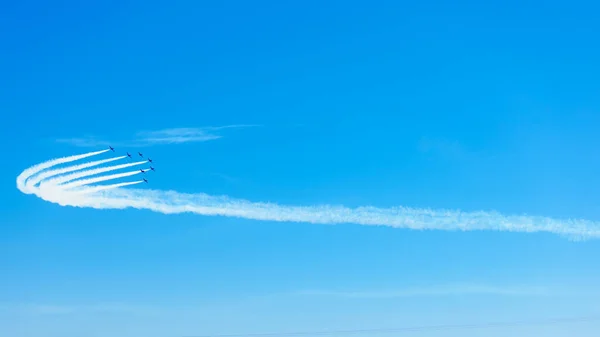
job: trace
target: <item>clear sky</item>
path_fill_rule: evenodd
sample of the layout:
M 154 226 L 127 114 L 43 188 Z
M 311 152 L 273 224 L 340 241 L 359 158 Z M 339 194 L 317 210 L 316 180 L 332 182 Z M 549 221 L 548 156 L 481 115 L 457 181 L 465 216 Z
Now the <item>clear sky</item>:
M 99 209 L 63 206 L 17 190 L 14 179 L 27 167 L 50 159 L 116 147 L 116 155 L 143 153 L 153 159 L 156 172 L 146 172 L 149 183 L 134 188 L 165 190 L 295 206 L 331 205 L 446 209 L 599 221 L 600 67 L 598 4 L 591 1 L 423 1 L 406 4 L 398 1 L 145 1 L 4 1 L 0 6 L 0 139 L 3 146 L 0 186 L 0 335 L 31 337 L 121 336 L 176 337 L 218 334 L 397 328 L 451 324 L 476 324 L 600 316 L 599 239 L 576 242 L 556 234 L 497 231 L 417 230 L 343 223 L 335 225 L 270 221 L 191 214 L 165 214 L 146 209 Z M 596 336 L 600 321 L 472 329 L 427 329 L 405 333 L 408 337 L 477 336 Z M 93 159 L 111 158 L 110 152 Z

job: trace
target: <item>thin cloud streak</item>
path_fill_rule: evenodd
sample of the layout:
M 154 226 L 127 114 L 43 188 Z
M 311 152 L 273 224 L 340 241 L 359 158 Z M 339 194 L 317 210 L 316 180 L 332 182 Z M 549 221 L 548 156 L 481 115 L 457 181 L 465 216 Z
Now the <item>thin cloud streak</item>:
M 78 147 L 108 147 L 111 143 L 107 141 L 98 139 L 95 137 L 82 137 L 78 138 L 66 138 L 56 139 L 56 142 L 61 143 L 72 145 Z
M 295 297 L 302 296 L 329 297 L 355 299 L 378 299 L 411 298 L 475 295 L 510 296 L 520 296 L 524 297 L 537 296 L 551 296 L 565 293 L 545 287 L 513 286 L 498 286 L 467 284 L 461 285 L 437 285 L 426 287 L 418 287 L 401 289 L 389 291 L 375 291 L 371 292 L 357 291 L 325 291 L 311 290 L 288 293 L 272 293 L 267 295 L 249 296 L 244 300 L 258 300 L 268 298 L 275 299 L 289 299 L 289 296 Z M 119 313 L 161 313 L 164 308 L 160 306 L 130 304 L 119 302 L 104 302 L 106 303 L 83 304 L 64 304 L 30 303 L 12 304 L 8 303 L 0 304 L 0 309 L 7 311 L 16 311 L 33 314 L 46 314 L 51 315 L 85 313 L 100 313 L 104 312 Z M 169 307 L 169 311 L 199 309 L 199 305 L 189 304 L 185 306 Z
M 143 147 L 155 145 L 180 144 L 185 143 L 209 141 L 219 139 L 223 137 L 218 131 L 228 129 L 257 127 L 261 125 L 247 124 L 230 125 L 213 127 L 187 128 L 172 128 L 150 131 L 138 131 L 133 139 L 124 141 L 117 141 L 111 142 L 94 137 L 70 138 L 57 139 L 56 141 L 60 143 L 65 143 L 79 147 L 105 147 L 109 146 L 130 147 Z
M 161 314 L 165 312 L 161 307 L 155 306 L 134 305 L 122 303 L 102 303 L 81 305 L 57 304 L 27 303 L 11 304 L 13 303 L 4 303 L 0 305 L 0 311 L 20 313 L 34 315 L 63 315 L 86 314 L 119 313 L 117 314 L 132 314 L 136 315 L 145 314 Z
M 393 290 L 361 291 L 339 291 L 317 290 L 308 290 L 297 292 L 298 295 L 308 295 L 346 298 L 367 299 L 385 299 L 415 297 L 455 296 L 470 295 L 514 296 L 548 296 L 558 293 L 547 287 L 511 286 L 498 286 L 479 284 L 457 284 L 455 285 L 439 285 L 427 287 L 415 287 Z

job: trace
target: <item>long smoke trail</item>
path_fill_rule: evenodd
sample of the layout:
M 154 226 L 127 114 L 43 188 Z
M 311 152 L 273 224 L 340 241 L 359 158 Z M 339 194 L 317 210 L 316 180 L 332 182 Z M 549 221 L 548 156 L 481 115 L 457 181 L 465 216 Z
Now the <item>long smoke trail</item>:
M 122 187 L 139 184 L 143 182 L 143 180 L 138 180 L 140 181 L 126 182 L 107 185 L 103 185 L 91 187 L 86 187 L 81 189 L 77 191 L 74 192 L 76 193 L 83 194 L 87 194 L 94 193 L 105 190 L 109 190 L 117 188 Z
M 83 164 L 57 169 L 47 171 L 37 175 L 34 177 L 26 181 L 26 185 L 30 188 L 35 185 L 43 181 L 44 183 L 48 183 L 51 181 L 44 181 L 48 178 L 75 171 L 81 170 L 87 168 L 96 166 L 111 162 L 125 158 L 127 156 L 120 156 L 107 159 L 95 161 Z
M 201 193 L 195 194 L 187 194 L 170 191 L 139 189 L 125 189 L 121 187 L 140 182 L 125 183 L 102 186 L 84 186 L 97 182 L 123 177 L 123 173 L 82 180 L 63 185 L 51 185 L 47 188 L 33 188 L 29 190 L 21 182 L 42 170 L 59 164 L 56 159 L 27 169 L 17 179 L 17 186 L 21 191 L 34 193 L 44 200 L 64 206 L 85 207 L 100 209 L 123 209 L 127 208 L 146 209 L 165 214 L 186 213 L 193 213 L 201 215 L 217 215 L 259 220 L 287 222 L 301 222 L 319 224 L 335 224 L 352 223 L 361 225 L 380 226 L 420 230 L 459 230 L 463 231 L 484 230 L 519 232 L 547 232 L 565 236 L 576 240 L 581 239 L 600 238 L 600 223 L 592 221 L 573 219 L 563 220 L 537 216 L 513 215 L 503 215 L 497 212 L 464 212 L 456 210 L 437 210 L 402 207 L 387 208 L 365 207 L 351 208 L 327 205 L 319 206 L 287 206 L 270 203 L 253 202 L 225 197 L 217 197 Z M 61 163 L 86 158 L 106 151 L 92 153 L 60 159 Z M 142 172 L 136 171 L 127 173 L 131 175 Z M 80 187 L 74 190 L 67 190 L 75 187 Z
M 44 182 L 40 185 L 58 185 L 81 178 L 94 175 L 121 169 L 143 164 L 147 161 L 138 161 L 138 162 L 116 165 L 100 168 L 89 170 L 79 172 L 51 179 Z
M 59 186 L 61 190 L 66 190 L 99 182 L 117 179 L 134 175 L 142 173 L 143 172 L 138 170 L 136 171 L 132 171 L 128 172 L 109 175 L 86 179 L 80 180 Z
M 17 178 L 17 186 L 23 193 L 30 194 L 34 193 L 33 189 L 29 186 L 26 187 L 25 184 L 26 180 L 30 178 L 37 173 L 45 169 L 58 165 L 79 160 L 104 153 L 110 150 L 102 150 L 83 154 L 77 155 L 60 158 L 48 161 L 31 167 L 23 171 Z

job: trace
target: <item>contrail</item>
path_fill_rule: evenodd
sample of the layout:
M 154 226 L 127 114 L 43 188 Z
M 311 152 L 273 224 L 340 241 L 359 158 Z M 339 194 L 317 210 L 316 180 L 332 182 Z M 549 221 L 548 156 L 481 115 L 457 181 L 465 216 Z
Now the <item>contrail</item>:
M 105 181 L 112 180 L 124 177 L 126 177 L 142 173 L 142 172 L 138 170 L 136 171 L 132 171 L 128 172 L 109 175 L 86 179 L 80 180 L 59 186 L 61 190 L 66 190 L 95 183 Z
M 52 185 L 47 188 L 34 188 L 28 189 L 20 182 L 44 169 L 66 162 L 73 161 L 105 152 L 101 151 L 46 162 L 25 170 L 17 179 L 17 187 L 25 193 L 34 193 L 44 200 L 64 206 L 87 207 L 98 209 L 123 209 L 127 208 L 146 209 L 165 214 L 188 213 L 203 215 L 238 217 L 248 219 L 287 222 L 300 222 L 318 224 L 344 224 L 348 223 L 371 226 L 382 226 L 418 230 L 472 231 L 479 230 L 533 233 L 542 232 L 557 234 L 576 240 L 600 238 L 600 223 L 588 220 L 572 219 L 563 220 L 540 216 L 516 215 L 503 215 L 497 212 L 465 212 L 458 210 L 436 210 L 405 207 L 379 208 L 370 206 L 353 208 L 332 205 L 310 206 L 292 206 L 258 202 L 230 198 L 226 196 L 212 196 L 202 193 L 188 194 L 171 191 L 120 188 L 129 185 L 140 183 L 140 181 L 102 186 L 84 186 L 94 183 L 136 174 L 140 171 L 109 175 L 76 181 L 63 185 Z M 80 188 L 73 190 L 68 190 L 76 187 Z
M 52 179 L 42 183 L 44 185 L 57 185 L 81 178 L 121 169 L 130 167 L 146 163 L 146 161 L 139 161 L 137 162 L 117 165 L 83 171 L 60 177 Z

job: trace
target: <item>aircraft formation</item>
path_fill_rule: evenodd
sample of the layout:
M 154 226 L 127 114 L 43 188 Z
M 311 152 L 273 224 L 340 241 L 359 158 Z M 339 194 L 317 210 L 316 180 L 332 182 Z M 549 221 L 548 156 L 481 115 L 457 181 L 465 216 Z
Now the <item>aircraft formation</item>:
M 139 157 L 144 158 L 143 154 L 140 152 L 137 153 Z M 111 146 L 109 146 L 109 149 L 113 152 L 115 152 L 115 149 Z M 149 166 L 149 168 L 151 171 L 155 171 L 155 169 L 153 166 Z M 126 152 L 127 157 L 132 158 L 132 156 L 130 153 Z M 150 163 L 153 163 L 152 159 L 148 158 L 147 157 L 147 161 Z M 147 170 L 141 169 L 140 170 L 141 172 L 145 174 Z M 148 180 L 144 178 L 142 178 L 145 183 L 148 183 Z

